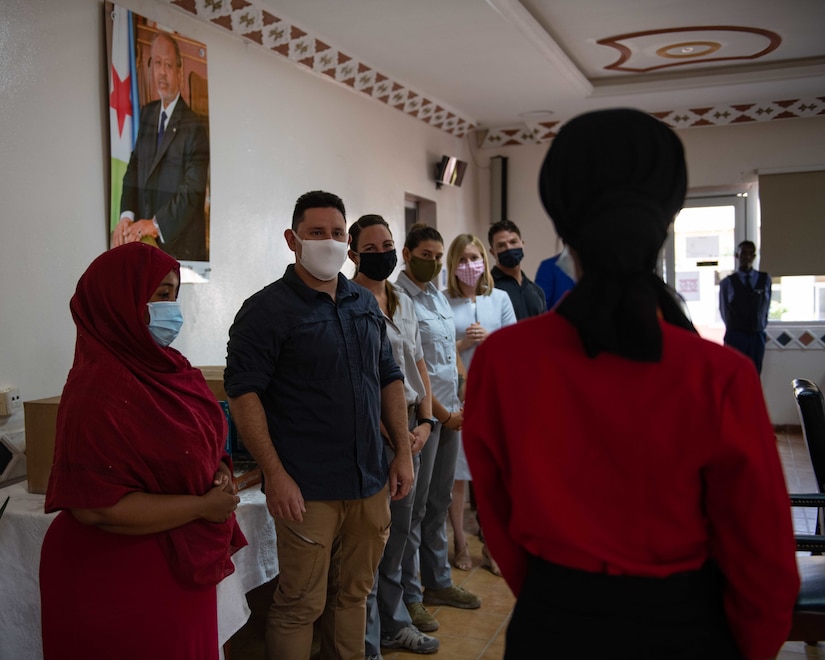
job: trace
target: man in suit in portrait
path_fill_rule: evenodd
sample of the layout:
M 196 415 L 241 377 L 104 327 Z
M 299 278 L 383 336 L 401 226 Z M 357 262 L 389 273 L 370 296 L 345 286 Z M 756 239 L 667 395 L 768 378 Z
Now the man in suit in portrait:
M 145 104 L 141 111 L 138 135 L 123 181 L 120 220 L 113 233 L 113 246 L 152 237 L 164 251 L 180 260 L 208 261 L 205 202 L 209 160 L 209 145 L 207 129 L 204 120 L 187 106 L 180 94 L 183 78 L 182 58 L 179 46 L 171 34 L 159 31 L 152 41 L 149 65 L 154 87 L 160 99 Z

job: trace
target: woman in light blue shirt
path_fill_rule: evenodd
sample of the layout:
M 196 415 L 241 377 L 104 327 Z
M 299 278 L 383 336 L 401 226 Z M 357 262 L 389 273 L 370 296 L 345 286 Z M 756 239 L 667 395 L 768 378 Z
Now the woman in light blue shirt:
M 460 234 L 451 243 L 447 259 L 447 289 L 449 303 L 453 311 L 457 342 L 456 347 L 465 366 L 468 370 L 476 348 L 493 331 L 517 321 L 509 296 L 502 290 L 495 288 L 484 246 L 480 239 L 470 234 Z M 460 569 L 467 570 L 471 567 L 463 525 L 465 494 L 465 483 L 472 479 L 463 449 L 460 445 L 457 458 L 450 517 L 453 526 L 456 551 L 455 566 Z M 482 551 L 482 565 L 488 568 L 496 575 L 501 575 L 497 565 L 484 544 Z
M 463 410 L 458 394 L 460 373 L 464 374 L 455 346 L 455 327 L 450 306 L 446 298 L 433 283 L 441 269 L 444 247 L 443 239 L 437 229 L 418 223 L 410 229 L 402 251 L 405 267 L 396 280 L 396 285 L 411 297 L 418 320 L 424 355 L 431 383 L 433 415 L 437 421 L 427 443 L 421 452 L 410 538 L 405 554 L 404 567 L 405 602 L 415 625 L 422 631 L 437 631 L 438 621 L 424 608 L 424 603 L 470 609 L 480 607 L 480 599 L 452 582 L 448 551 L 446 520 L 450 506 L 458 444 L 458 432 L 463 422 Z

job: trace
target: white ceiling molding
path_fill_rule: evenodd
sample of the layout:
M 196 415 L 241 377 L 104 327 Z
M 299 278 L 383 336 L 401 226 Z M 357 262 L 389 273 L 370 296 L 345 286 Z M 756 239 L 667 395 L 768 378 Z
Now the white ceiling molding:
M 550 65 L 565 78 L 568 83 L 578 92 L 584 96 L 591 95 L 594 86 L 545 29 L 527 10 L 519 0 L 485 0 L 488 4 L 517 29 L 547 60 Z

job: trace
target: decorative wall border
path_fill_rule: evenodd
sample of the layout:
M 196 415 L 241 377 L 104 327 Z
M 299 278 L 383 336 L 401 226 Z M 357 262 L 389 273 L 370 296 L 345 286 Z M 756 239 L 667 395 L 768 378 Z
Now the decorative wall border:
M 475 128 L 474 123 L 453 110 L 380 72 L 363 62 L 332 47 L 301 28 L 270 13 L 246 0 L 165 0 L 171 4 L 206 22 L 225 29 L 246 40 L 257 44 L 300 65 L 381 102 L 408 115 L 457 137 L 463 137 Z
M 809 98 L 684 109 L 650 113 L 673 128 L 727 125 L 758 122 L 825 115 L 825 96 Z M 555 137 L 563 121 L 559 120 L 538 122 L 487 130 L 480 141 L 479 148 L 492 148 L 506 146 L 536 144 L 548 142 Z
M 767 336 L 766 349 L 781 350 L 796 349 L 825 351 L 825 324 L 796 325 L 792 326 L 779 325 L 775 326 L 769 324 L 766 332 Z

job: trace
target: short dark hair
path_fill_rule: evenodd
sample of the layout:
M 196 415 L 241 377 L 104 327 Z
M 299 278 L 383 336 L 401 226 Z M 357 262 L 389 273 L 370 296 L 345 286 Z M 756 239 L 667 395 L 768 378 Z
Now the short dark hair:
M 742 240 L 737 247 L 737 253 L 742 247 L 747 246 L 752 247 L 755 252 L 756 250 L 756 246 L 754 242 L 750 240 Z
M 300 196 L 296 202 L 293 213 L 292 220 L 292 231 L 297 230 L 298 226 L 303 219 L 305 211 L 314 208 L 333 208 L 339 211 L 346 221 L 346 216 L 345 207 L 341 198 L 332 193 L 318 190 L 308 192 Z
M 444 241 L 440 233 L 434 228 L 422 223 L 416 223 L 411 227 L 405 240 L 404 247 L 410 250 L 414 250 L 422 241 L 432 240 L 444 244 Z
M 507 231 L 515 233 L 521 238 L 521 233 L 517 225 L 513 222 L 506 219 L 502 219 L 490 225 L 488 232 L 488 242 L 491 247 L 493 246 L 493 236 L 497 233 L 503 231 Z

